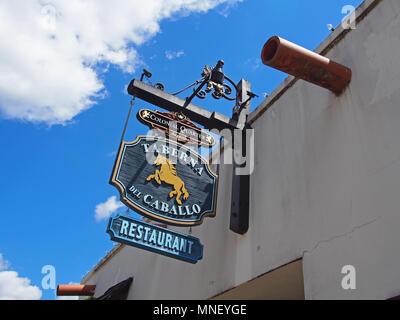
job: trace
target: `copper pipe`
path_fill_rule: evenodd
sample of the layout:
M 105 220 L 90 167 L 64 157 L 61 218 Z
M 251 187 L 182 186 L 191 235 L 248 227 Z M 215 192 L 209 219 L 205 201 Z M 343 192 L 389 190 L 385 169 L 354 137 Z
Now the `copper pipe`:
M 95 292 L 96 286 L 97 285 L 58 285 L 57 290 L 57 296 L 93 296 Z
M 266 65 L 294 76 L 330 90 L 339 95 L 347 86 L 351 82 L 352 70 L 344 66 L 316 53 L 277 36 L 273 36 L 267 41 L 264 46 L 261 54 L 262 62 Z

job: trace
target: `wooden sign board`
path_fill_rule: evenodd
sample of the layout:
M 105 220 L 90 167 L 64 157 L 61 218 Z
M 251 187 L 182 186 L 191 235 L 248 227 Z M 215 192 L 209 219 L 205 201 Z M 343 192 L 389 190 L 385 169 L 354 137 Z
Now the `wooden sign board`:
M 207 161 L 191 148 L 173 141 L 161 137 L 147 136 L 138 136 L 134 142 L 123 142 L 120 147 L 110 180 L 110 184 L 114 186 L 119 190 L 121 202 L 138 213 L 153 220 L 168 224 L 179 226 L 189 226 L 202 224 L 204 218 L 215 216 L 216 208 L 218 177 L 211 169 Z

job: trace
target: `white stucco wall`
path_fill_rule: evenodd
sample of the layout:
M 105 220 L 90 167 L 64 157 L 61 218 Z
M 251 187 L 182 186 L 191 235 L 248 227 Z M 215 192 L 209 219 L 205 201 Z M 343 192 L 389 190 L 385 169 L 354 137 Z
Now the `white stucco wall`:
M 400 67 L 397 54 L 400 50 L 400 2 L 395 0 L 384 0 L 351 32 L 330 51 L 327 56 L 351 68 L 354 75 L 349 88 L 339 97 L 303 81 L 298 81 L 254 123 L 257 150 L 256 157 L 256 171 L 252 178 L 252 216 L 257 225 L 264 225 L 265 233 L 255 232 L 256 242 L 264 242 L 262 258 L 256 260 L 260 266 L 302 255 L 306 299 L 354 299 L 387 298 L 400 294 L 400 258 L 399 254 L 400 234 L 396 229 L 400 224 Z M 341 268 L 349 264 L 356 268 L 356 290 L 343 290 L 341 286 Z
M 353 70 L 352 83 L 339 98 L 326 90 L 300 80 L 295 83 L 262 114 L 263 107 L 294 78 L 289 78 L 250 116 L 255 130 L 255 167 L 251 179 L 250 231 L 242 237 L 229 231 L 231 180 L 232 167 L 221 167 L 217 215 L 214 219 L 207 218 L 202 226 L 193 228 L 193 236 L 200 238 L 204 246 L 204 258 L 195 266 L 134 248 L 125 247 L 119 251 L 98 270 L 85 279 L 86 283 L 97 284 L 96 297 L 111 286 L 133 275 L 135 279 L 128 299 L 204 299 L 215 295 L 286 263 L 302 257 L 306 299 L 384 299 L 400 294 L 400 164 L 400 0 L 383 0 L 350 32 L 325 55 Z M 356 268 L 356 290 L 342 290 L 342 266 L 351 264 Z M 341 31 L 339 27 L 316 51 L 321 52 Z M 359 15 L 376 1 L 365 1 L 358 11 Z

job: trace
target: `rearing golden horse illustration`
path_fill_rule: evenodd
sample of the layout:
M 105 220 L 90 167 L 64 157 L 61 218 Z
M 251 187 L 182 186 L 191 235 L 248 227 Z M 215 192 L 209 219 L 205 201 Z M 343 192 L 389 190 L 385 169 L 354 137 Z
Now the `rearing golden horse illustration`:
M 174 190 L 169 193 L 169 197 L 171 198 L 176 194 L 176 202 L 180 205 L 183 203 L 180 199 L 183 193 L 183 199 L 186 200 L 189 198 L 189 194 L 185 187 L 184 183 L 178 176 L 174 164 L 168 159 L 160 155 L 158 155 L 154 163 L 157 166 L 161 166 L 160 170 L 157 169 L 154 174 L 147 177 L 146 181 L 151 181 L 153 178 L 160 186 L 162 182 L 164 182 L 174 187 Z

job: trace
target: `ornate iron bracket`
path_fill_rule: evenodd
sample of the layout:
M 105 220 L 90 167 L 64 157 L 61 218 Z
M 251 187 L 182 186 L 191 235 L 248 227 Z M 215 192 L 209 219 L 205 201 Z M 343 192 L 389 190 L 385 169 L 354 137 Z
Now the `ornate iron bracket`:
M 193 92 L 190 96 L 186 98 L 186 105 L 190 104 L 194 97 L 205 99 L 208 94 L 211 93 L 212 97 L 218 100 L 223 98 L 230 101 L 236 101 L 237 99 L 238 89 L 235 83 L 227 76 L 223 72 L 224 61 L 219 60 L 214 68 L 207 65 L 203 68 L 200 79 L 180 90 L 171 94 L 175 96 L 193 87 Z M 142 81 L 145 76 L 148 80 L 152 75 L 150 72 L 144 69 L 141 78 Z M 164 91 L 165 87 L 162 83 L 157 83 L 153 86 Z
M 203 100 L 206 97 L 208 93 L 212 92 L 212 97 L 218 100 L 222 98 L 226 99 L 230 101 L 235 101 L 237 98 L 237 94 L 238 90 L 236 84 L 228 77 L 224 74 L 222 69 L 224 64 L 223 60 L 219 60 L 214 68 L 211 68 L 207 65 L 203 68 L 202 77 L 201 79 L 196 81 L 193 85 L 193 92 L 191 96 L 186 99 L 186 103 L 189 104 L 195 96 Z M 235 92 L 234 96 L 232 96 L 233 92 L 232 86 L 234 88 Z M 226 79 L 229 83 L 229 84 L 225 82 Z M 179 94 L 182 90 L 176 93 Z M 199 87 L 197 85 L 200 83 Z
M 250 102 L 253 98 L 258 96 L 250 91 L 250 83 L 243 79 L 236 85 L 231 79 L 224 74 L 222 70 L 224 63 L 221 59 L 213 69 L 208 66 L 204 67 L 200 79 L 182 89 L 172 94 L 164 93 L 164 85 L 160 83 L 147 85 L 141 81 L 133 80 L 128 87 L 128 93 L 167 110 L 175 112 L 182 112 L 194 121 L 202 125 L 208 129 L 214 128 L 220 130 L 226 129 L 233 130 L 240 130 L 242 139 L 242 150 L 247 150 L 247 130 L 249 126 L 247 122 L 247 117 L 250 111 Z M 235 170 L 241 166 L 235 163 L 233 169 L 231 214 L 230 221 L 230 229 L 234 232 L 240 234 L 244 234 L 248 231 L 249 225 L 250 178 L 250 175 L 237 175 Z M 190 103 L 196 97 L 203 99 L 210 93 L 217 100 L 224 98 L 230 101 L 235 101 L 232 118 L 227 117 L 217 112 L 210 112 Z M 176 97 L 181 93 L 193 87 L 193 93 L 184 100 Z M 151 78 L 151 73 L 145 70 L 140 80 Z M 163 91 L 155 90 L 154 87 L 162 90 Z

